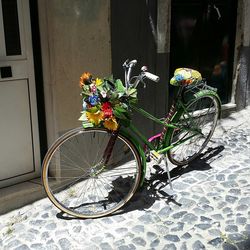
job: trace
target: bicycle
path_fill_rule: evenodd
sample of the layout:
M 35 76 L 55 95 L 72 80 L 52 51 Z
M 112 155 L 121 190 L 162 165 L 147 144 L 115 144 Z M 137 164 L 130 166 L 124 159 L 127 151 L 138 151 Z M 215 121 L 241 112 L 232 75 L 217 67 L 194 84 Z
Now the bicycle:
M 188 85 L 188 79 L 176 80 L 176 94 L 168 115 L 163 119 L 159 119 L 136 105 L 130 104 L 130 109 L 163 126 L 162 132 L 148 139 L 131 122 L 128 127 L 120 126 L 116 131 L 111 131 L 101 128 L 86 128 L 80 127 L 69 131 L 57 139 L 48 151 L 44 159 L 42 169 L 42 179 L 47 195 L 54 205 L 62 211 L 72 216 L 80 218 L 95 218 L 108 215 L 120 209 L 130 200 L 137 190 L 144 182 L 146 170 L 146 162 L 154 159 L 158 165 L 161 161 L 165 161 L 170 187 L 172 188 L 171 179 L 167 163 L 167 158 L 175 165 L 185 165 L 196 158 L 206 146 L 214 131 L 217 121 L 220 117 L 221 103 L 215 89 L 207 85 L 205 81 L 199 77 L 194 78 L 196 84 Z M 126 90 L 137 88 L 138 84 L 148 79 L 158 83 L 159 77 L 147 71 L 145 65 L 138 76 L 131 77 L 132 70 L 137 60 L 127 61 L 123 64 L 125 71 L 125 84 Z M 139 141 L 146 145 L 144 148 Z

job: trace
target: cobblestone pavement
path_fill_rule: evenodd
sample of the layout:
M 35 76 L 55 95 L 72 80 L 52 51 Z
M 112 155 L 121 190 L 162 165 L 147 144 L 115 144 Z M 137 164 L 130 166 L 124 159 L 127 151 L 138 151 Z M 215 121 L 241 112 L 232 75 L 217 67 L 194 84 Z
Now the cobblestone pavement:
M 20 250 L 33 249 L 87 249 L 91 250 L 100 249 L 117 249 L 121 250 L 132 249 L 191 249 L 195 250 L 206 249 L 250 249 L 250 132 L 250 107 L 223 120 L 217 129 L 212 141 L 207 149 L 200 158 L 188 166 L 180 168 L 172 168 L 171 173 L 174 187 L 177 194 L 176 201 L 168 198 L 168 188 L 166 174 L 160 166 L 156 171 L 149 170 L 147 184 L 135 196 L 131 202 L 118 214 L 103 218 L 80 220 L 63 216 L 51 203 L 48 199 L 44 199 L 22 208 L 1 216 L 0 225 L 0 249 L 16 249 Z

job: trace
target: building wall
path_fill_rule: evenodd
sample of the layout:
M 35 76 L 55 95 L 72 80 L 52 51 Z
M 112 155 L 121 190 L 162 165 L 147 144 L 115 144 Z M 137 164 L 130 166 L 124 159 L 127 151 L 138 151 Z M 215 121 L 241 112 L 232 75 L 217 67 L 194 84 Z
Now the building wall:
M 234 81 L 235 94 L 233 97 L 237 105 L 237 109 L 239 110 L 249 105 L 250 105 L 250 2 L 247 0 L 239 0 L 238 7 L 237 33 L 236 37 L 235 58 L 235 83 Z
M 79 78 L 83 71 L 88 71 L 97 76 L 108 76 L 111 72 L 111 55 L 110 32 L 110 0 L 104 0 L 101 1 L 97 0 L 42 0 L 38 1 L 42 54 L 44 82 L 47 133 L 49 145 L 60 134 L 69 129 L 81 125 L 78 119 L 80 115 L 81 107 L 81 103 L 79 83 Z
M 80 90 L 78 86 L 79 77 L 83 71 L 90 71 L 93 75 L 104 76 L 111 74 L 111 47 L 110 0 L 38 0 L 40 32 L 41 36 L 43 68 L 46 114 L 47 135 L 49 144 L 60 134 L 66 130 L 81 125 L 77 120 L 81 109 L 81 105 Z M 231 103 L 233 108 L 236 102 L 238 108 L 242 108 L 250 104 L 249 70 L 250 46 L 250 2 L 247 0 L 238 0 L 239 5 L 238 10 L 235 50 L 234 76 Z M 171 1 L 158 0 L 157 55 L 156 71 L 160 76 L 169 63 L 170 34 L 171 12 Z M 156 115 L 162 115 L 159 110 L 156 110 Z M 163 13 L 167 13 L 164 18 Z

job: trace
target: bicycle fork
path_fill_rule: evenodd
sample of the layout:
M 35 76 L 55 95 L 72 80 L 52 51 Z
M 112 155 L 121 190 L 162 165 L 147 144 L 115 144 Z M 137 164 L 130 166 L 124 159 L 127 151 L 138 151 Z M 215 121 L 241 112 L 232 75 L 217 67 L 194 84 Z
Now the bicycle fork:
M 101 173 L 105 170 L 106 166 L 108 163 L 112 154 L 113 149 L 118 135 L 118 131 L 113 131 L 109 139 L 107 144 L 100 162 L 94 166 L 93 167 L 90 174 L 91 174 L 92 177 L 95 177 Z
M 105 166 L 108 163 L 112 153 L 119 131 L 118 133 L 118 130 L 115 131 L 113 131 L 106 147 L 104 152 L 102 160 Z

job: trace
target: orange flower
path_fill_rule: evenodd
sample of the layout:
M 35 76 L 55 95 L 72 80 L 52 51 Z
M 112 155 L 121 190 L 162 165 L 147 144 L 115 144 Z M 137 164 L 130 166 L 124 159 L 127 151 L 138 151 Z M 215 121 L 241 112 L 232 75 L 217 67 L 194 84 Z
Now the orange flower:
M 112 117 L 111 118 L 104 121 L 103 126 L 109 130 L 116 131 L 118 127 L 118 124 L 115 117 L 114 116 Z
M 81 88 L 85 85 L 86 82 L 90 80 L 91 76 L 92 75 L 88 72 L 85 72 L 81 75 L 79 84 Z

